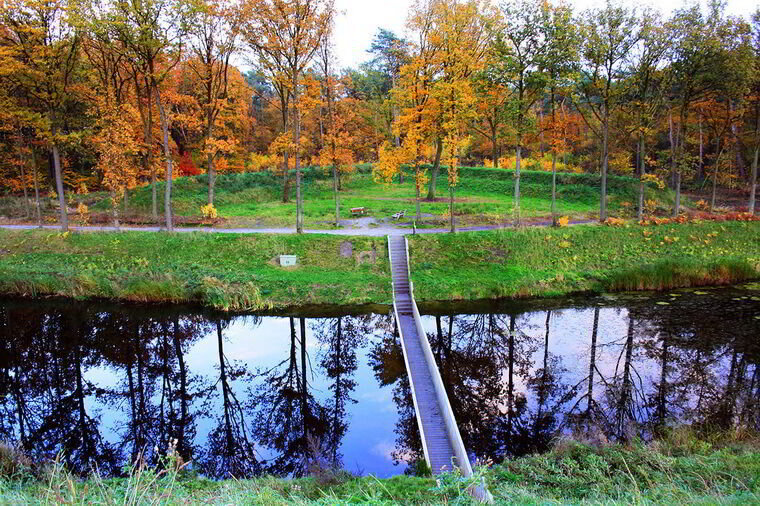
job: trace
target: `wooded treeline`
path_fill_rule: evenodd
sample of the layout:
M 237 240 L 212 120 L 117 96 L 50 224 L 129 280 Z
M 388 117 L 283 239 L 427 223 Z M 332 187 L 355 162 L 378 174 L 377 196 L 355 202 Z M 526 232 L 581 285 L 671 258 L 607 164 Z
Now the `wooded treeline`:
M 749 19 L 727 16 L 721 1 L 711 0 L 706 11 L 688 3 L 666 18 L 654 10 L 636 10 L 610 0 L 601 8 L 576 13 L 568 4 L 529 0 L 509 0 L 495 5 L 484 0 L 419 0 L 409 9 L 406 39 L 381 28 L 368 51 L 367 61 L 356 68 L 341 69 L 331 40 L 337 13 L 331 0 L 9 0 L 0 7 L 0 192 L 23 196 L 24 213 L 41 221 L 40 200 L 56 199 L 62 228 L 67 229 L 67 192 L 110 191 L 115 222 L 128 205 L 126 190 L 144 184 L 152 185 L 152 215 L 159 220 L 159 190 L 164 193 L 163 223 L 172 230 L 172 180 L 179 175 L 207 174 L 209 204 L 213 206 L 216 173 L 267 170 L 282 178 L 282 200 L 297 200 L 297 231 L 303 231 L 302 168 L 318 164 L 332 174 L 337 222 L 340 211 L 340 178 L 361 161 L 373 162 L 375 180 L 389 182 L 413 176 L 418 218 L 421 198 L 435 199 L 440 168 L 446 171 L 452 231 L 459 165 L 496 166 L 515 170 L 514 221 L 520 223 L 520 173 L 523 169 L 600 173 L 600 220 L 606 220 L 606 174 L 636 174 L 642 181 L 637 214 L 645 213 L 644 186 L 648 183 L 672 186 L 676 193 L 673 215 L 681 212 L 681 187 L 712 187 L 711 210 L 718 186 L 747 191 L 747 210 L 754 214 L 760 134 L 760 9 Z

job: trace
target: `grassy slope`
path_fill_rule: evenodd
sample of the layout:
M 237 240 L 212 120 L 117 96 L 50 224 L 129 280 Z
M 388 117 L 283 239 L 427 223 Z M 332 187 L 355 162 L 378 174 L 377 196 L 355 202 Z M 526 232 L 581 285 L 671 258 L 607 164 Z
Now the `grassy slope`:
M 263 226 L 292 225 L 296 201 L 284 205 L 281 201 L 281 180 L 267 173 L 244 173 L 240 174 L 220 175 L 217 180 L 215 204 L 221 216 L 228 220 L 227 225 L 258 225 Z M 477 168 L 463 168 L 456 196 L 460 200 L 455 211 L 463 223 L 476 222 L 497 222 L 512 212 L 513 174 L 512 170 Z M 403 184 L 382 185 L 373 181 L 369 166 L 362 166 L 355 174 L 345 180 L 341 194 L 342 218 L 350 218 L 350 207 L 367 207 L 370 216 L 385 218 L 400 210 L 414 212 L 414 192 L 413 179 L 409 176 Z M 558 212 L 579 217 L 596 212 L 599 204 L 599 176 L 584 174 L 558 174 Z M 322 169 L 307 169 L 304 174 L 305 219 L 308 226 L 326 226 L 334 216 L 332 182 Z M 546 172 L 523 171 L 521 180 L 522 212 L 525 217 L 548 215 L 550 208 L 551 174 Z M 206 175 L 175 179 L 173 201 L 177 215 L 198 216 L 207 198 Z M 622 202 L 635 202 L 639 183 L 635 178 L 610 176 L 609 181 L 610 208 L 615 211 Z M 442 201 L 422 203 L 421 212 L 441 216 L 448 210 L 447 176 L 443 170 L 437 183 Z M 129 203 L 131 209 L 147 215 L 150 211 L 151 197 L 150 187 L 145 186 L 130 192 Z M 649 196 L 665 203 L 670 201 L 669 192 L 649 188 Z M 163 185 L 158 186 L 158 208 L 163 209 Z M 107 210 L 107 199 L 93 205 L 93 209 Z
M 760 504 L 760 450 L 757 437 L 732 437 L 722 442 L 686 437 L 644 445 L 594 447 L 574 442 L 562 443 L 548 454 L 521 458 L 482 471 L 497 504 L 695 504 Z M 154 481 L 150 472 L 127 479 L 77 481 L 59 470 L 39 480 L 21 474 L 11 479 L 0 479 L 0 503 L 38 504 L 52 501 L 70 504 L 121 504 L 131 497 L 140 498 L 139 504 L 347 504 L 412 504 L 471 503 L 462 483 L 452 477 L 445 477 L 437 487 L 431 479 L 400 476 L 388 479 L 338 477 L 331 482 L 312 479 L 282 480 L 268 477 L 251 480 L 212 481 L 165 475 Z
M 635 225 L 622 228 L 592 225 L 560 229 L 532 228 L 472 233 L 433 235 L 419 235 L 410 239 L 411 275 L 418 300 L 445 300 L 559 295 L 570 292 L 592 290 L 657 289 L 727 283 L 760 276 L 760 223 L 725 222 L 721 223 L 680 224 L 646 227 Z
M 129 300 L 179 302 L 192 301 L 223 309 L 256 309 L 308 304 L 390 303 L 391 297 L 385 238 L 315 235 L 215 234 L 211 233 L 171 234 L 145 232 L 61 234 L 52 231 L 0 231 L 0 294 L 86 296 Z M 562 229 L 533 228 L 486 232 L 413 236 L 410 241 L 411 269 L 417 297 L 419 301 L 560 295 L 564 293 L 592 290 L 650 289 L 732 283 L 760 276 L 760 222 L 705 223 L 651 227 L 633 226 L 618 228 L 586 224 Z M 300 266 L 284 270 L 273 262 L 275 255 L 298 254 Z M 343 258 L 338 254 L 341 241 L 351 240 L 355 258 Z M 377 262 L 358 264 L 357 254 L 375 249 Z
M 0 238 L 0 293 L 36 295 L 92 296 L 147 301 L 196 301 L 223 309 L 259 309 L 274 306 L 315 303 L 355 304 L 373 301 L 386 303 L 390 301 L 390 287 L 385 238 L 279 235 L 236 235 L 200 233 L 167 235 L 147 232 L 63 234 L 45 231 L 14 231 L 2 230 Z M 356 259 L 339 256 L 339 244 L 345 240 L 352 241 L 354 253 L 376 249 L 377 263 L 357 265 Z M 281 268 L 272 260 L 279 254 L 298 254 L 299 266 L 295 268 Z

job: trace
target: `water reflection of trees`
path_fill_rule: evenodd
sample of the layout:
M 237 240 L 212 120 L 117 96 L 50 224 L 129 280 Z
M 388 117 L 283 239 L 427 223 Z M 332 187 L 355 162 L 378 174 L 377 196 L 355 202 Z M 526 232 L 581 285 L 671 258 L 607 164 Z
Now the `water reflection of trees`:
M 663 427 L 681 422 L 725 428 L 737 425 L 760 427 L 757 400 L 760 389 L 757 336 L 760 332 L 753 305 L 748 301 L 707 300 L 696 308 L 675 298 L 663 305 L 648 301 L 625 308 L 597 307 L 592 310 L 566 310 L 561 312 L 568 329 L 584 329 L 585 337 L 552 326 L 553 311 L 526 313 L 516 317 L 500 314 L 441 316 L 429 318 L 427 325 L 436 329 L 428 334 L 467 447 L 475 454 L 499 458 L 545 450 L 555 437 L 572 432 L 583 432 L 595 438 L 623 441 L 636 437 L 650 437 Z M 559 332 L 565 341 L 586 341 L 578 358 L 566 348 L 553 353 L 551 335 Z M 728 314 L 716 309 L 729 304 Z M 733 324 L 726 327 L 726 317 Z
M 277 320 L 283 335 L 263 335 L 260 318 L 224 316 L 154 308 L 99 307 L 88 305 L 0 302 L 0 439 L 16 441 L 38 459 L 53 458 L 60 450 L 69 469 L 84 474 L 96 466 L 105 474 L 119 474 L 122 465 L 141 457 L 153 464 L 174 439 L 180 455 L 205 475 L 218 478 L 266 473 L 296 476 L 307 474 L 312 464 L 342 467 L 342 445 L 350 424 L 350 406 L 356 402 L 357 373 L 364 349 L 379 386 L 391 386 L 398 417 L 394 460 L 405 463 L 424 458 L 398 334 L 392 317 L 373 315 L 304 319 L 295 316 Z M 662 300 L 631 303 L 624 307 L 596 307 L 510 314 L 439 315 L 426 318 L 425 326 L 467 448 L 475 455 L 501 458 L 546 450 L 557 436 L 576 430 L 613 440 L 648 437 L 670 424 L 682 422 L 721 427 L 739 425 L 760 428 L 759 322 L 754 300 L 711 297 L 687 301 L 663 296 Z M 281 360 L 267 366 L 243 361 L 229 352 L 232 337 L 250 347 L 274 339 L 285 343 Z M 187 363 L 191 349 L 202 339 L 214 366 L 194 371 Z
M 121 309 L 99 310 L 86 306 L 45 305 L 40 307 L 0 303 L 0 396 L 0 439 L 18 442 L 38 458 L 52 458 L 61 451 L 70 470 L 84 474 L 96 467 L 104 474 L 120 474 L 122 465 L 141 459 L 154 465 L 170 444 L 199 471 L 210 477 L 244 477 L 263 472 L 298 476 L 307 473 L 310 462 L 318 457 L 337 467 L 341 466 L 341 446 L 348 427 L 348 405 L 353 404 L 360 350 L 367 346 L 368 337 L 374 330 L 376 317 L 369 315 L 323 319 L 287 318 L 287 351 L 283 360 L 264 370 L 228 355 L 225 349 L 232 324 L 238 324 L 251 346 L 276 336 L 257 335 L 260 317 L 223 318 L 219 316 Z M 191 372 L 186 361 L 189 350 L 200 338 L 213 338 L 215 362 L 213 370 Z M 327 391 L 312 392 L 315 379 L 326 384 Z M 200 421 L 209 429 L 197 430 Z

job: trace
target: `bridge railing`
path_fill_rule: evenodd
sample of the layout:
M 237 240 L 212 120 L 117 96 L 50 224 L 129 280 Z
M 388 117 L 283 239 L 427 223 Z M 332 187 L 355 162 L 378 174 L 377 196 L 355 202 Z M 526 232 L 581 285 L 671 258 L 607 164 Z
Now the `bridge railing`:
M 458 467 L 463 476 L 468 477 L 473 475 L 472 467 L 465 447 L 444 385 L 434 356 L 422 323 L 421 317 L 414 296 L 414 287 L 409 266 L 409 248 L 407 240 L 404 236 L 404 244 L 406 256 L 406 264 L 412 310 L 416 328 L 427 367 L 432 380 L 437 402 L 446 428 L 447 435 L 457 460 L 450 465 Z M 493 498 L 483 483 L 470 488 L 471 495 L 484 502 L 492 502 Z M 421 421 L 419 417 L 417 417 L 426 459 L 429 466 L 431 461 L 429 457 Z M 416 414 L 419 412 L 410 373 L 409 377 Z M 404 344 L 402 339 L 402 348 L 404 352 L 405 364 L 409 372 L 409 365 Z M 392 263 L 390 241 L 388 237 L 389 260 L 392 270 Z M 399 321 L 394 294 L 394 308 L 397 323 Z M 453 467 L 446 470 L 453 471 Z

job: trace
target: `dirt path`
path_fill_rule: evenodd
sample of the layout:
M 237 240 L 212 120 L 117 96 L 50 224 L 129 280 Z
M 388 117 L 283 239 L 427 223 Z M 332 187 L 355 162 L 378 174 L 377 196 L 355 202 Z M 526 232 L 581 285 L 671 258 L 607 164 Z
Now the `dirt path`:
M 409 235 L 414 232 L 411 228 L 385 224 L 374 227 L 369 227 L 334 229 L 305 229 L 304 233 L 315 234 L 324 234 L 346 236 L 366 236 Z M 296 234 L 295 228 L 222 228 L 200 227 L 184 227 L 173 230 L 180 233 L 189 232 L 223 233 L 230 234 L 253 234 L 257 233 L 272 234 Z M 70 231 L 84 232 L 150 231 L 155 232 L 164 231 L 163 227 L 150 226 L 142 227 L 133 227 L 125 226 L 117 228 L 110 226 L 69 226 Z M 513 225 L 488 225 L 456 228 L 458 232 L 482 231 L 513 228 Z M 39 227 L 32 225 L 0 225 L 0 229 L 23 230 L 32 230 L 40 228 L 47 230 L 59 230 L 59 226 L 53 225 L 46 225 Z M 430 234 L 449 233 L 449 228 L 425 228 L 415 230 L 419 234 Z M 527 225 L 533 227 L 545 227 L 551 225 L 551 220 Z M 594 220 L 578 220 L 570 223 L 577 224 L 592 223 Z

